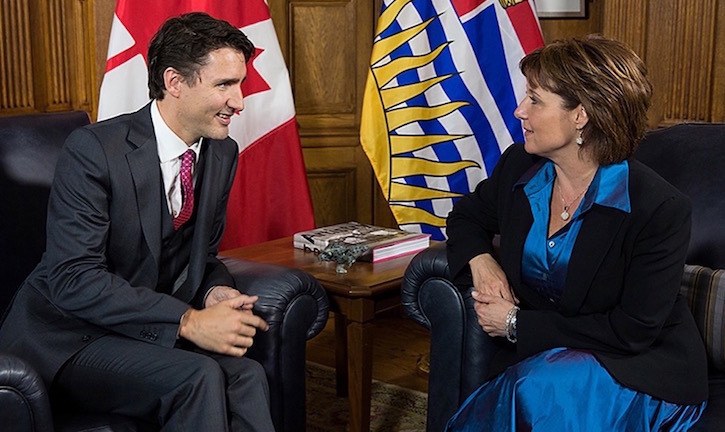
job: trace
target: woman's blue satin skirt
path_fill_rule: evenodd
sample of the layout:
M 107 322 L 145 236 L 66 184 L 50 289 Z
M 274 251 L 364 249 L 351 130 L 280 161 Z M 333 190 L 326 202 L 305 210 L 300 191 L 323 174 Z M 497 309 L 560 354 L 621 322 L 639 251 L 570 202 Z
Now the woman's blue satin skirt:
M 531 431 L 540 432 L 563 431 L 612 432 L 687 431 L 700 417 L 707 402 L 697 405 L 680 405 L 663 401 L 625 387 L 615 381 L 593 355 L 586 352 L 562 348 L 555 348 L 538 354 L 510 367 L 495 378 L 479 387 L 463 404 L 449 421 L 447 427 L 448 432 L 479 431 L 503 432 L 510 431 Z

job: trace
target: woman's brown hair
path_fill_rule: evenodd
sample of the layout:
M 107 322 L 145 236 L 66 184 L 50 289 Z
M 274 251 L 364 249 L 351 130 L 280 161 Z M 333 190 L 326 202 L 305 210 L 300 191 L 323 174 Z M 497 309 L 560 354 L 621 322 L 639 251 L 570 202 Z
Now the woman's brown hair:
M 532 52 L 521 60 L 520 68 L 531 86 L 543 88 L 560 96 L 564 101 L 564 108 L 571 110 L 581 104 L 590 119 L 582 131 L 583 145 L 599 163 L 604 165 L 619 162 L 631 156 L 645 132 L 647 124 L 647 112 L 651 103 L 652 86 L 647 77 L 647 70 L 642 60 L 626 44 L 599 36 L 591 35 L 584 38 L 576 38 L 556 41 Z

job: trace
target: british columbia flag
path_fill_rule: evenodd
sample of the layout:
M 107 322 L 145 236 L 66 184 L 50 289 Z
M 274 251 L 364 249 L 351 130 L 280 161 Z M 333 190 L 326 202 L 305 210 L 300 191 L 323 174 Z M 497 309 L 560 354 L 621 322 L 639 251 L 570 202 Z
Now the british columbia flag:
M 363 104 L 361 142 L 371 162 L 379 183 L 401 228 L 431 234 L 434 239 L 445 240 L 445 219 L 456 199 L 469 192 L 491 172 L 503 150 L 512 143 L 524 141 L 521 123 L 513 114 L 518 102 L 524 97 L 525 81 L 518 68 L 518 63 L 525 54 L 544 44 L 533 0 L 385 0 L 378 23 Z

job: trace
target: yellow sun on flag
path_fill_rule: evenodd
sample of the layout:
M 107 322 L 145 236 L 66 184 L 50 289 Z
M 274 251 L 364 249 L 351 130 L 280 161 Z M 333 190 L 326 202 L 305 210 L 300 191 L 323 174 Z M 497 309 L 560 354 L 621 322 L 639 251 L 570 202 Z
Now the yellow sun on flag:
M 437 18 L 432 18 L 384 38 L 379 36 L 392 25 L 400 12 L 411 0 L 395 0 L 381 13 L 371 57 L 371 66 L 367 81 L 363 103 L 363 118 L 361 128 L 361 140 L 363 148 L 370 160 L 379 182 L 398 224 L 424 224 L 440 227 L 445 227 L 445 217 L 437 215 L 415 206 L 415 201 L 460 197 L 461 194 L 446 190 L 410 185 L 402 181 L 406 177 L 416 175 L 444 177 L 472 167 L 481 167 L 477 162 L 464 160 L 444 162 L 410 156 L 411 152 L 437 144 L 467 137 L 463 134 L 457 135 L 415 135 L 402 133 L 399 129 L 411 123 L 443 118 L 465 106 L 467 102 L 453 101 L 434 106 L 403 106 L 405 102 L 416 97 L 453 76 L 449 74 L 434 77 L 405 85 L 397 85 L 393 80 L 403 72 L 416 69 L 432 63 L 449 44 L 444 43 L 432 48 L 427 54 L 401 57 L 390 60 L 388 56 L 396 49 L 424 31 Z

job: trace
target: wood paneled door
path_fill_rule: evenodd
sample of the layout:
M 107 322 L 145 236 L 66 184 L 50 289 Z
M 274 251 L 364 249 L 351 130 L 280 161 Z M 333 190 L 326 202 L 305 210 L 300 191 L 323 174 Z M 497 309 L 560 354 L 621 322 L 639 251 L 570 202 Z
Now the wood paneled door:
M 363 90 L 369 65 L 375 15 L 375 2 L 368 0 L 286 0 L 276 2 L 272 8 L 273 18 L 290 71 L 297 114 L 317 225 L 321 226 L 354 220 L 365 222 L 374 222 L 373 203 L 377 189 L 369 162 L 359 144 L 359 131 Z

